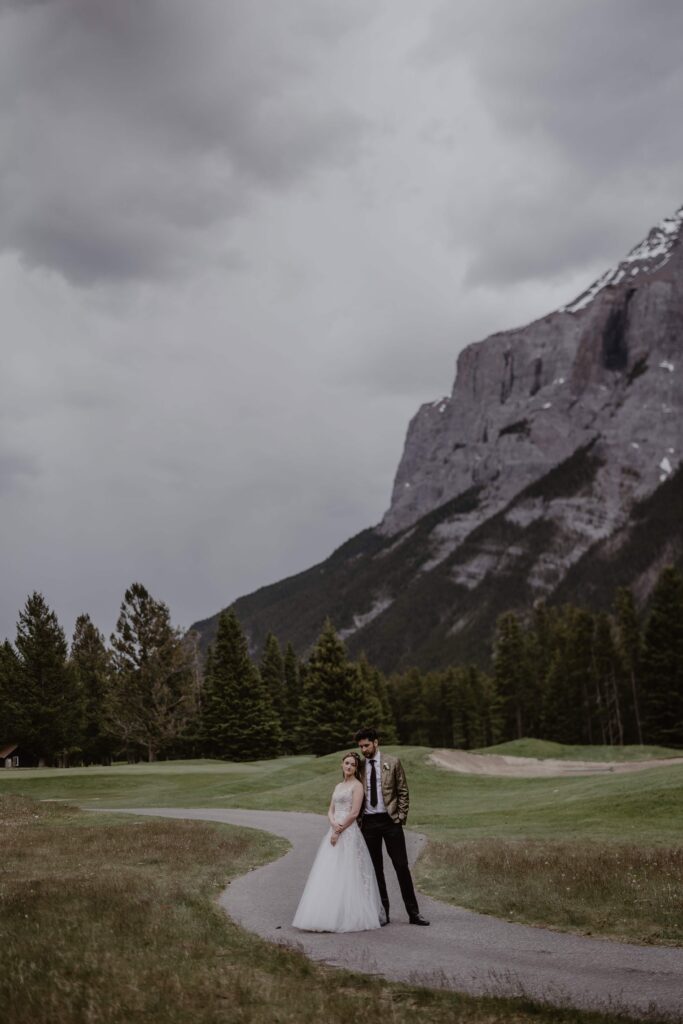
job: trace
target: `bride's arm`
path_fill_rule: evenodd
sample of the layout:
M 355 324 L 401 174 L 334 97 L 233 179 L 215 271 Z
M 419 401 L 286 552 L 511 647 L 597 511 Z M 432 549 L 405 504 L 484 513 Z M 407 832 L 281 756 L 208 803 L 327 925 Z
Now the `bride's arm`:
M 334 805 L 334 796 L 332 796 L 328 810 L 328 820 L 333 828 L 335 824 L 333 813 Z

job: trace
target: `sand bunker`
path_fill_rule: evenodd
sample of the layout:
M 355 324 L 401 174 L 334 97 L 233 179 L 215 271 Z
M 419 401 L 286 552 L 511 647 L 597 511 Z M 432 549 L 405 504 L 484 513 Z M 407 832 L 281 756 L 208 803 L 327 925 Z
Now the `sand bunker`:
M 432 752 L 429 759 L 440 767 L 456 772 L 483 775 L 532 778 L 614 773 L 625 773 L 641 771 L 646 769 L 677 764 L 683 766 L 683 757 L 624 762 L 598 762 L 551 759 L 542 759 L 504 755 L 481 755 L 459 750 L 438 749 Z

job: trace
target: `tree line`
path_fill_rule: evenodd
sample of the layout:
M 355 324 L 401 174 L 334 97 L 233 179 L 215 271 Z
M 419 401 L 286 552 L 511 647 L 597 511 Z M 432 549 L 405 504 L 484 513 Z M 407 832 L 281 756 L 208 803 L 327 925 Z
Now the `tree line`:
M 683 747 L 683 576 L 671 567 L 661 573 L 644 617 L 639 616 L 631 591 L 619 590 L 611 613 L 539 604 L 527 617 L 509 611 L 499 619 L 488 673 L 470 664 L 425 673 L 415 668 L 386 677 L 364 657 L 352 661 L 330 620 L 304 659 L 270 633 L 257 659 L 250 652 L 246 636 L 232 608 L 221 613 L 214 642 L 203 659 L 198 636 L 173 626 L 168 607 L 136 582 L 125 592 L 115 630 L 107 642 L 86 613 L 78 617 L 71 643 L 41 593 L 31 594 L 19 615 L 15 642 L 0 646 L 0 742 L 15 741 L 49 765 L 96 764 L 120 760 L 207 757 L 241 761 L 297 753 L 323 754 L 349 746 L 359 725 L 376 726 L 384 742 L 471 749 L 526 736 L 573 744 L 649 743 Z
M 108 643 L 86 613 L 78 617 L 71 643 L 41 593 L 32 594 L 19 614 L 15 644 L 6 639 L 0 650 L 0 743 L 16 742 L 47 765 L 100 764 L 120 760 L 212 757 L 233 760 L 248 760 L 294 753 L 324 754 L 350 744 L 355 731 L 366 722 L 376 723 L 389 743 L 397 741 L 385 679 L 364 659 L 352 662 L 331 623 L 326 621 L 318 640 L 305 660 L 299 659 L 289 643 L 283 652 L 277 639 L 269 634 L 258 663 L 251 658 L 244 632 L 232 609 L 221 613 L 215 641 L 202 660 L 197 635 L 174 627 L 167 604 L 154 598 L 141 583 L 135 583 L 125 592 L 115 630 Z
M 424 674 L 414 669 L 388 680 L 399 741 L 432 746 L 472 748 L 524 737 L 534 737 L 570 744 L 658 744 L 683 748 L 683 575 L 670 566 L 661 572 L 644 616 L 639 616 L 631 590 L 618 589 L 611 612 L 595 612 L 568 604 L 557 608 L 540 603 L 526 616 L 511 611 L 499 617 L 488 674 L 475 667 L 456 667 Z

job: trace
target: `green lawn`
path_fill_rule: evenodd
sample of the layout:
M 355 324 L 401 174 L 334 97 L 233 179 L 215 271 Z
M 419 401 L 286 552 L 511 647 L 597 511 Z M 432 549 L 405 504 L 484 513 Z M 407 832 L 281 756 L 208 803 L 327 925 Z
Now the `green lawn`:
M 379 1020 L 400 1024 L 423 1020 L 444 1024 L 624 1024 L 627 1017 L 543 1006 L 522 998 L 477 998 L 388 982 L 314 964 L 294 950 L 271 945 L 238 929 L 218 907 L 214 899 L 230 877 L 281 853 L 285 843 L 251 830 L 198 822 L 151 820 L 125 816 L 91 815 L 62 804 L 39 803 L 17 796 L 0 795 L 0 830 L 3 836 L 3 856 L 0 862 L 0 911 L 6 935 L 0 970 L 0 1000 L 5 1018 L 15 1024 L 170 1024 L 347 1024 L 351 1021 Z
M 433 766 L 426 747 L 387 748 L 400 755 L 407 771 L 411 794 L 410 826 L 427 834 L 431 841 L 415 872 L 423 890 L 443 900 L 510 919 L 636 941 L 683 944 L 683 869 L 680 822 L 683 803 L 683 764 L 649 769 L 637 773 L 533 779 L 466 775 Z M 339 754 L 321 758 L 299 757 L 245 764 L 204 761 L 125 765 L 108 768 L 0 771 L 0 793 L 18 793 L 38 799 L 67 800 L 88 806 L 137 807 L 151 806 L 224 807 L 325 812 L 332 789 L 339 776 Z
M 406 768 L 411 792 L 410 826 L 438 839 L 461 840 L 469 838 L 550 838 L 679 843 L 681 838 L 680 817 L 683 801 L 683 764 L 656 768 L 632 774 L 530 779 L 472 776 L 437 768 L 428 762 L 429 749 L 420 747 L 386 748 L 400 755 Z M 320 758 L 302 757 L 242 764 L 207 761 L 173 762 L 78 769 L 33 769 L 0 771 L 0 793 L 19 793 L 41 799 L 64 799 L 93 806 L 132 807 L 157 806 L 228 807 L 325 812 L 331 791 L 339 776 L 339 754 Z

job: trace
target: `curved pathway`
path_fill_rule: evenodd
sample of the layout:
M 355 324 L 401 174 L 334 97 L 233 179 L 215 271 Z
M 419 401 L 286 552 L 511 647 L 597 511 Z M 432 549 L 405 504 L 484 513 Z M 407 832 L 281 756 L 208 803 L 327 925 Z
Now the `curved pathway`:
M 130 814 L 213 821 L 260 829 L 288 839 L 293 847 L 285 856 L 232 881 L 220 896 L 220 904 L 238 924 L 268 940 L 297 947 L 313 960 L 391 979 L 479 994 L 508 995 L 524 994 L 542 1000 L 588 1008 L 623 1009 L 638 1015 L 654 1008 L 660 1014 L 679 1015 L 683 1006 L 683 950 L 629 945 L 514 924 L 451 906 L 421 895 L 420 906 L 432 927 L 424 928 L 409 926 L 390 863 L 386 869 L 392 910 L 391 925 L 373 932 L 338 934 L 302 933 L 290 925 L 315 852 L 328 824 L 324 817 L 306 813 L 255 811 L 235 809 L 135 808 L 115 810 Z M 409 853 L 413 862 L 426 839 L 407 831 Z

